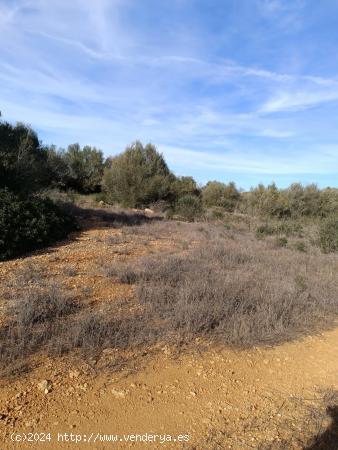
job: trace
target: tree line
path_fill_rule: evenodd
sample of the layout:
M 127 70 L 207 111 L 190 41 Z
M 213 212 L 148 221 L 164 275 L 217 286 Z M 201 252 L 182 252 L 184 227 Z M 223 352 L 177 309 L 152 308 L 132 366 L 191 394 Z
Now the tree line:
M 163 156 L 152 143 L 144 146 L 139 140 L 127 147 L 125 151 L 116 156 L 105 158 L 101 150 L 87 145 L 82 147 L 77 143 L 71 144 L 65 149 L 58 149 L 55 145 L 47 146 L 42 144 L 34 130 L 22 123 L 12 124 L 0 120 L 0 189 L 6 189 L 19 195 L 26 196 L 48 188 L 54 188 L 65 191 L 70 190 L 83 194 L 101 193 L 106 203 L 117 203 L 125 207 L 139 208 L 148 207 L 158 202 L 162 202 L 165 208 L 175 206 L 182 209 L 189 204 L 194 204 L 196 210 L 210 208 L 220 208 L 230 212 L 235 211 L 281 218 L 304 216 L 316 216 L 325 217 L 338 210 L 338 190 L 334 188 L 319 189 L 315 184 L 304 186 L 299 183 L 295 183 L 285 189 L 280 189 L 273 183 L 267 187 L 261 184 L 247 192 L 239 190 L 234 182 L 224 183 L 217 181 L 210 181 L 204 186 L 199 186 L 192 176 L 177 177 L 169 168 Z
M 5 252 L 4 248 L 9 245 L 4 236 L 8 236 L 19 226 L 20 220 L 26 218 L 25 242 L 34 242 L 35 237 L 28 238 L 32 233 L 30 229 L 33 218 L 36 224 L 40 224 L 40 241 L 43 246 L 53 235 L 61 237 L 64 224 L 67 232 L 74 228 L 57 207 L 46 199 L 41 200 L 41 193 L 47 190 L 73 191 L 82 194 L 98 194 L 104 202 L 134 208 L 157 207 L 171 215 L 193 220 L 201 216 L 221 217 L 224 212 L 237 212 L 281 219 L 305 217 L 316 217 L 323 218 L 338 214 L 338 190 L 334 188 L 319 189 L 315 184 L 304 186 L 296 182 L 285 189 L 280 189 L 274 184 L 267 186 L 259 185 L 248 192 L 244 192 L 237 188 L 234 182 L 224 183 L 217 181 L 210 181 L 203 186 L 199 186 L 192 176 L 177 176 L 171 171 L 162 155 L 153 144 L 146 144 L 136 141 L 119 154 L 105 159 L 102 150 L 87 145 L 82 147 L 77 143 L 69 145 L 66 149 L 58 149 L 55 145 L 47 146 L 40 141 L 37 134 L 31 127 L 21 123 L 13 124 L 0 120 L 0 232 L 0 255 Z M 19 249 L 22 243 L 18 237 L 16 245 Z M 30 213 L 23 215 L 26 207 Z M 49 229 L 51 223 L 54 227 Z

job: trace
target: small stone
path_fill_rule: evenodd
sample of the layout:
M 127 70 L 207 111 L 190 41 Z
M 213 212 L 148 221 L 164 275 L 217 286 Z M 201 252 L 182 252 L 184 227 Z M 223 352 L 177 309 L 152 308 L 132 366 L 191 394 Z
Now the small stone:
M 111 393 L 117 398 L 125 398 L 125 393 L 124 391 L 120 391 L 114 388 L 112 390 L 111 388 Z
M 170 350 L 169 346 L 165 345 L 166 346 L 162 347 L 162 350 L 165 355 L 169 355 L 171 354 L 171 350 Z
M 38 388 L 46 394 L 50 393 L 52 389 L 52 382 L 49 380 L 43 380 L 39 383 L 38 384 Z
M 80 374 L 81 373 L 77 370 L 73 370 L 69 372 L 69 376 L 71 379 L 78 378 Z

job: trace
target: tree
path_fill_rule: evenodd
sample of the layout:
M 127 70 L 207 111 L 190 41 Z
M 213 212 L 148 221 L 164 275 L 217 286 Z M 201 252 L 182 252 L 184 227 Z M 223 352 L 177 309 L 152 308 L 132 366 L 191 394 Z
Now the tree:
M 68 145 L 67 151 L 63 153 L 62 158 L 68 169 L 66 176 L 65 183 L 67 188 L 71 188 L 83 193 L 98 192 L 100 189 L 101 181 L 103 174 L 104 163 L 103 158 L 103 153 L 94 147 L 86 146 L 82 149 L 78 143 Z
M 144 147 L 141 142 L 137 141 L 116 157 L 110 158 L 105 169 L 103 179 L 103 188 L 110 202 L 116 202 L 128 207 L 136 207 L 148 205 L 159 200 L 166 200 L 172 197 L 172 184 L 175 179 L 174 175 L 170 171 L 163 157 L 152 144 L 148 144 Z
M 55 145 L 51 145 L 51 146 L 47 148 L 47 164 L 49 176 L 49 185 L 56 188 L 63 189 L 67 189 L 67 183 L 69 179 L 69 169 L 66 161 L 64 156 L 65 152 L 63 149 L 57 149 Z
M 221 207 L 228 211 L 234 211 L 240 199 L 240 193 L 237 189 L 235 183 L 231 182 L 227 184 L 215 181 L 210 181 L 205 186 L 202 191 L 202 196 L 203 204 L 207 207 Z
M 47 160 L 47 151 L 41 144 L 35 132 L 28 126 L 21 123 L 14 125 L 4 122 L 0 122 L 0 188 L 6 188 L 14 192 L 24 194 L 35 191 L 48 184 L 49 175 L 46 162 Z
M 178 199 L 186 195 L 191 195 L 200 196 L 200 190 L 198 187 L 196 182 L 193 177 L 189 176 L 183 176 L 181 177 L 176 177 L 176 178 L 173 182 L 173 191 L 176 199 Z

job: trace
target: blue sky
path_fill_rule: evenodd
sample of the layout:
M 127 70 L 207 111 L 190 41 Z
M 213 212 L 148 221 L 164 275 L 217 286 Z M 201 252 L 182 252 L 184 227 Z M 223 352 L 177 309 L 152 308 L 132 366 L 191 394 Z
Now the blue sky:
M 5 120 L 27 122 L 35 128 L 44 142 L 64 147 L 73 142 L 94 145 L 102 149 L 106 156 L 118 153 L 134 140 L 154 143 L 165 156 L 171 168 L 179 175 L 193 175 L 201 184 L 210 179 L 232 180 L 245 189 L 260 182 L 268 183 L 273 180 L 281 187 L 295 181 L 316 182 L 321 186 L 338 186 L 338 4 L 335 0 L 125 0 L 0 0 L 0 109 Z

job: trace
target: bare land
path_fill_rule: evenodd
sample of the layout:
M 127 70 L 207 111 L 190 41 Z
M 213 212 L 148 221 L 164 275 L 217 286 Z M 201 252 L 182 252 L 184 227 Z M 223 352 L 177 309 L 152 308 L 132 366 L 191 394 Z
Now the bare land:
M 92 434 L 143 434 L 190 435 L 187 442 L 148 443 L 120 442 L 115 448 L 252 449 L 337 449 L 338 332 L 336 326 L 338 307 L 338 258 L 334 255 L 322 255 L 313 243 L 315 238 L 311 225 L 295 226 L 283 231 L 287 238 L 257 232 L 262 225 L 245 215 L 230 215 L 220 222 L 190 223 L 171 221 L 134 211 L 122 212 L 110 209 L 77 210 L 84 229 L 58 245 L 23 258 L 1 263 L 0 361 L 1 365 L 0 420 L 1 439 L 6 448 L 112 448 L 112 443 L 56 442 L 57 433 Z M 29 443 L 10 442 L 12 433 L 49 432 L 53 442 Z

